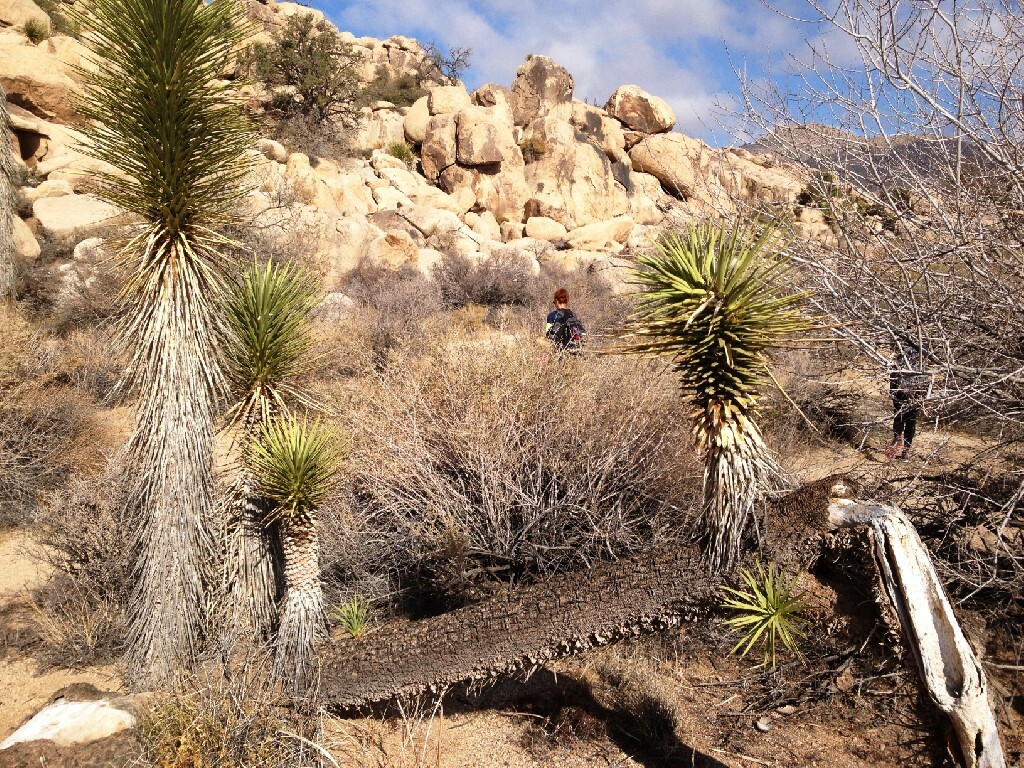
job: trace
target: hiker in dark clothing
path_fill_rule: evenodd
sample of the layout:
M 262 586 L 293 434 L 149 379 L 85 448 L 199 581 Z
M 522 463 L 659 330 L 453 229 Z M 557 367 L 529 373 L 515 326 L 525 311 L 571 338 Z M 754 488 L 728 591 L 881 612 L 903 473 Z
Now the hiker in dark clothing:
M 923 387 L 922 383 L 923 373 L 911 367 L 898 347 L 890 360 L 889 390 L 893 405 L 893 440 L 885 452 L 886 458 L 894 458 L 898 453 L 903 460 L 909 460 L 913 440 L 916 433 L 917 419 L 920 410 Z M 917 362 L 923 366 L 924 355 L 919 352 Z
M 553 344 L 557 351 L 576 353 L 582 352 L 586 334 L 583 325 L 568 306 L 570 297 L 568 291 L 560 287 L 554 294 L 554 301 L 555 309 L 548 314 L 546 322 L 545 335 Z

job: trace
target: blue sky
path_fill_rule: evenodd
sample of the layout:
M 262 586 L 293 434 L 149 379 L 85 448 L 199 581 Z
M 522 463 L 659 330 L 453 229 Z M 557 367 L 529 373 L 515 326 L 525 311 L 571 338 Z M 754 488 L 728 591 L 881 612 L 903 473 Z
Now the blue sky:
M 377 0 L 368 3 L 345 0 L 310 0 L 341 29 L 378 38 L 401 34 L 436 43 L 439 47 L 468 46 L 473 50 L 471 68 L 464 78 L 470 89 L 490 80 L 508 86 L 528 54 L 546 54 L 568 69 L 576 81 L 575 97 L 602 105 L 618 85 L 633 83 L 669 101 L 676 113 L 680 131 L 720 146 L 734 141 L 720 125 L 715 105 L 734 97 L 738 88 L 733 66 L 745 67 L 750 77 L 759 78 L 782 67 L 788 54 L 802 55 L 816 28 L 789 20 L 755 0 L 568 0 L 561 2 L 538 0 Z M 800 0 L 782 0 L 780 6 L 799 11 Z

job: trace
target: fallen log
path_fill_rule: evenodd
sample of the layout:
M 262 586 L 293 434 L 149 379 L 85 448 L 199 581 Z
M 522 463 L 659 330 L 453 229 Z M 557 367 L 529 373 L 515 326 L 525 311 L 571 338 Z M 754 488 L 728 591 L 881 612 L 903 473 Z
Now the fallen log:
M 988 700 L 986 677 L 956 618 L 927 551 L 913 525 L 899 509 L 885 505 L 838 499 L 829 505 L 829 523 L 835 527 L 869 526 L 873 540 L 875 557 L 886 592 L 899 620 L 904 637 L 913 654 L 925 687 L 936 706 L 950 718 L 957 735 L 965 768 L 1005 768 L 1005 760 L 994 716 Z
M 359 638 L 340 639 L 324 650 L 319 687 L 323 702 L 341 712 L 422 693 L 438 693 L 452 684 L 533 670 L 548 661 L 646 633 L 663 630 L 706 614 L 720 603 L 722 578 L 708 575 L 697 546 L 678 546 L 627 559 L 602 563 L 585 572 L 566 573 L 537 584 L 512 589 L 477 604 L 428 619 L 393 624 Z M 760 557 L 797 569 L 806 568 L 819 551 L 818 534 L 827 529 L 827 509 L 832 481 L 813 483 L 772 502 Z

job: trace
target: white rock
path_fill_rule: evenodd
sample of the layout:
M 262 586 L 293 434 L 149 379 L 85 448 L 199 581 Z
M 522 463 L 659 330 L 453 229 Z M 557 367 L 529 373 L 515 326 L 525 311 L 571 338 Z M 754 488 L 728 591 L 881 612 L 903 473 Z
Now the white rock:
M 36 187 L 23 187 L 19 189 L 19 207 L 31 209 L 36 201 L 41 199 L 69 195 L 75 193 L 69 182 L 61 179 L 55 180 L 46 179 Z
M 379 209 L 384 210 L 390 210 L 413 205 L 410 198 L 394 187 L 381 187 L 373 190 L 373 197 Z
M 456 113 L 472 105 L 469 94 L 462 85 L 454 86 L 440 86 L 430 89 L 428 96 L 428 109 L 431 116 Z
M 621 216 L 605 221 L 592 223 L 578 228 L 569 233 L 568 241 L 573 248 L 590 251 L 605 251 L 617 253 L 623 249 L 623 245 L 628 239 L 631 231 L 635 225 L 633 219 L 627 216 Z
M 38 258 L 41 252 L 41 248 L 30 228 L 19 216 L 13 216 L 13 229 L 15 252 L 16 256 L 23 261 L 33 261 Z
M 527 237 L 553 242 L 567 239 L 568 233 L 566 227 L 561 223 L 547 217 L 534 216 L 527 219 L 525 227 L 525 233 Z
M 444 254 L 432 248 L 419 248 L 417 252 L 416 268 L 426 277 L 431 277 L 436 266 L 444 260 Z
M 123 730 L 135 727 L 137 718 L 129 712 L 116 707 L 103 700 L 82 702 L 58 702 L 45 707 L 0 744 L 0 751 L 19 743 L 44 740 L 52 741 L 61 746 L 87 743 L 108 737 Z
M 35 218 L 39 221 L 41 234 L 64 247 L 70 247 L 85 238 L 93 236 L 112 223 L 112 220 L 123 212 L 114 206 L 91 195 L 72 194 L 60 197 L 45 198 L 35 201 L 33 208 Z
M 321 11 L 307 6 L 292 2 L 278 2 L 273 5 L 273 9 L 278 16 L 283 20 L 295 15 L 307 15 L 311 16 L 315 24 L 325 20 L 325 14 Z
M 427 95 L 414 102 L 405 115 L 403 125 L 406 139 L 413 144 L 422 144 L 426 135 L 427 124 L 430 118 L 430 114 Z
M 329 292 L 317 306 L 309 313 L 313 318 L 325 322 L 335 322 L 352 313 L 356 307 L 356 303 L 353 299 L 341 292 Z
M 614 92 L 605 106 L 607 113 L 621 122 L 629 129 L 648 134 L 662 133 L 670 130 L 675 126 L 676 116 L 668 103 L 662 99 L 652 95 L 635 85 L 623 85 Z
M 281 164 L 287 163 L 288 159 L 288 152 L 282 144 L 269 138 L 261 138 L 257 143 L 258 150 L 268 159 Z
M 473 231 L 490 240 L 501 240 L 501 234 L 500 226 L 491 212 L 486 210 L 478 214 L 474 213 L 467 213 L 465 216 L 465 222 Z

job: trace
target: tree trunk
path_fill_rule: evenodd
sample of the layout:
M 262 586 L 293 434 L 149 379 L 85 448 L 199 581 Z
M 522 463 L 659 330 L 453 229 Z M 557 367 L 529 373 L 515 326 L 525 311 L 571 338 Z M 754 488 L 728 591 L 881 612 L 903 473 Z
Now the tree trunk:
M 951 720 L 960 744 L 965 768 L 1006 768 L 994 715 L 988 701 L 985 675 L 954 614 L 926 549 L 913 526 L 900 510 L 889 506 L 838 500 L 829 507 L 830 523 L 837 527 L 869 525 L 874 540 L 875 556 L 886 591 L 899 619 L 904 636 L 914 655 L 924 684 L 932 700 Z
M 226 548 L 224 597 L 231 630 L 235 632 L 252 632 L 260 637 L 268 637 L 276 624 L 278 599 L 283 590 L 281 574 L 281 558 L 278 524 L 265 524 L 266 506 L 258 496 L 251 472 L 244 468 L 238 478 L 230 485 L 225 494 L 225 532 Z
M 13 223 L 13 218 L 16 214 L 14 195 L 14 161 L 9 143 L 10 120 L 7 109 L 6 93 L 0 84 L 0 303 L 14 298 L 15 285 L 15 261 Z
M 281 534 L 284 557 L 285 596 L 281 611 L 273 675 L 296 693 L 302 693 L 311 683 L 317 663 L 317 646 L 327 639 L 327 622 L 319 571 L 319 545 L 314 516 L 286 517 L 281 519 Z

